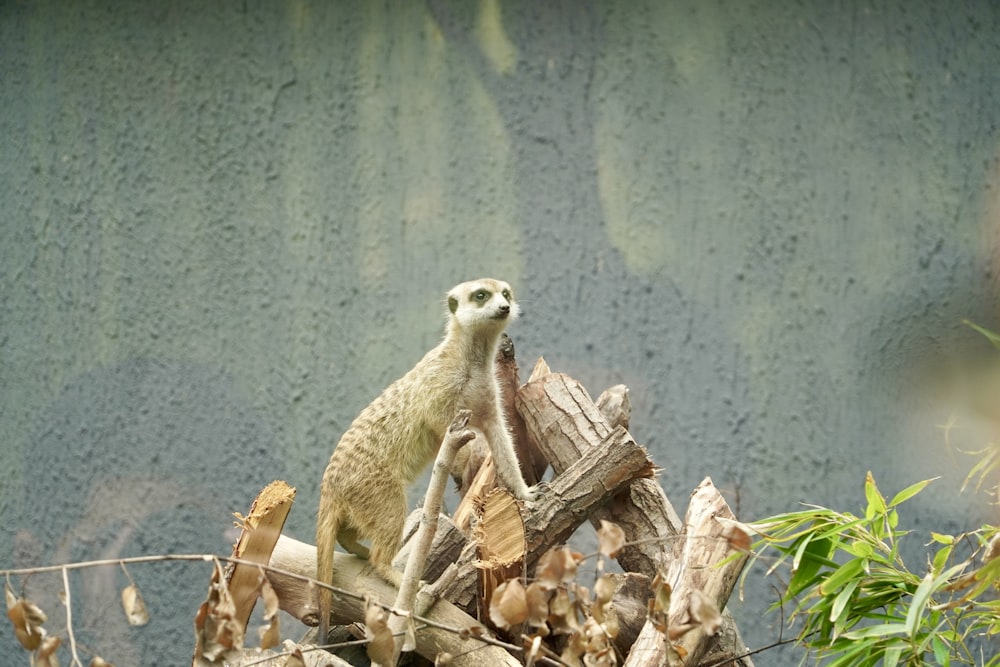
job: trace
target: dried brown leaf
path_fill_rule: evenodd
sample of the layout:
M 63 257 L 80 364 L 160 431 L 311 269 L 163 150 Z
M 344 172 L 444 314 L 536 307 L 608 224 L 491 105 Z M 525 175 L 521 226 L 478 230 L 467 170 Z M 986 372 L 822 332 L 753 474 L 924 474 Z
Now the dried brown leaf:
M 670 626 L 667 636 L 670 641 L 675 641 L 679 639 L 684 635 L 696 628 L 699 627 L 699 623 L 689 623 L 680 625 Z
M 576 602 L 585 605 L 590 605 L 590 593 L 589 589 L 574 582 L 572 585 L 573 589 L 573 592 Z
M 529 626 L 541 629 L 547 629 L 547 621 L 549 614 L 549 610 L 548 601 L 552 592 L 539 582 L 533 582 L 525 589 L 525 596 L 528 612 L 527 622 Z
M 5 591 L 6 607 L 9 612 L 17 603 L 18 599 L 10 587 L 9 584 L 5 583 Z
M 539 636 L 535 636 L 525 651 L 525 667 L 533 667 L 539 654 L 542 638 Z
M 568 593 L 564 587 L 559 587 L 549 603 L 549 624 L 553 632 L 557 634 L 571 634 L 579 631 L 580 627 L 576 612 L 576 607 L 571 600 Z
M 596 580 L 594 588 L 595 602 L 599 604 L 605 604 L 611 601 L 617 587 L 617 583 L 615 577 L 610 574 L 604 574 Z
M 625 545 L 626 541 L 625 534 L 622 528 L 616 524 L 605 520 L 601 520 L 600 527 L 597 532 L 600 553 L 606 556 L 614 559 Z
M 279 598 L 267 578 L 262 579 L 261 595 L 264 605 L 263 619 L 265 623 L 262 627 L 258 628 L 258 632 L 260 639 L 260 648 L 265 649 L 277 646 L 280 642 Z
M 305 667 L 305 661 L 300 647 L 296 647 L 288 656 L 285 661 L 283 667 Z
M 15 637 L 25 650 L 33 651 L 41 645 L 46 633 L 42 626 L 48 618 L 36 604 L 25 598 L 15 596 L 9 585 L 5 584 L 5 595 L 7 606 L 7 615 L 13 625 Z
M 479 625 L 475 625 L 460 630 L 459 635 L 463 640 L 469 639 L 471 637 L 478 637 L 483 636 L 486 632 L 486 627 Z
M 140 592 L 137 586 L 133 583 L 122 589 L 121 596 L 121 603 L 128 622 L 131 626 L 141 626 L 146 625 L 149 621 L 149 616 L 148 611 Z
M 560 660 L 567 665 L 575 666 L 579 666 L 583 665 L 582 658 L 586 650 L 586 642 L 584 636 L 579 632 L 571 634 L 567 641 L 560 656 Z
M 392 665 L 393 661 L 395 645 L 393 636 L 388 626 L 387 614 L 379 605 L 369 602 L 366 608 L 365 617 L 366 634 L 369 640 L 367 648 L 367 653 L 372 662 L 385 666 Z
M 578 562 L 572 551 L 564 547 L 552 549 L 544 554 L 539 560 L 536 570 L 536 580 L 552 588 L 562 583 L 571 581 L 575 579 Z
M 196 641 L 196 653 L 212 661 L 219 660 L 227 651 L 242 649 L 245 629 L 235 618 L 235 604 L 225 582 L 221 566 L 217 561 L 216 571 L 211 582 L 207 599 L 200 605 L 195 619 Z
M 654 595 L 651 601 L 652 607 L 652 611 L 665 613 L 669 611 L 672 591 L 670 584 L 665 581 L 662 573 L 657 573 L 651 585 L 653 590 Z
M 436 667 L 445 667 L 451 664 L 453 660 L 452 654 L 448 652 L 441 652 L 436 655 L 434 663 Z
M 752 542 L 751 535 L 753 531 L 746 524 L 733 520 L 720 517 L 716 519 L 723 524 L 723 529 L 720 535 L 728 541 L 730 547 L 741 552 L 749 552 Z
M 61 643 L 61 639 L 57 636 L 51 635 L 44 638 L 37 652 L 34 657 L 34 663 L 35 667 L 59 667 L 58 658 L 56 652 Z
M 516 577 L 498 586 L 493 595 L 490 606 L 490 619 L 498 628 L 507 629 L 514 625 L 524 622 L 528 616 L 528 609 L 524 587 Z
M 594 618 L 588 617 L 585 622 L 583 627 L 583 631 L 588 640 L 588 650 L 590 650 L 592 641 L 602 641 L 605 639 L 604 630 Z
M 1000 556 L 1000 533 L 997 533 L 989 542 L 982 556 L 982 561 L 984 564 Z
M 694 589 L 692 596 L 691 605 L 689 612 L 694 620 L 700 623 L 703 629 L 708 636 L 713 636 L 718 630 L 721 625 L 722 621 L 721 613 L 715 601 L 702 591 L 698 589 Z
M 620 634 L 620 623 L 619 616 L 614 606 L 608 605 L 604 611 L 605 619 L 602 624 L 608 637 L 614 639 Z

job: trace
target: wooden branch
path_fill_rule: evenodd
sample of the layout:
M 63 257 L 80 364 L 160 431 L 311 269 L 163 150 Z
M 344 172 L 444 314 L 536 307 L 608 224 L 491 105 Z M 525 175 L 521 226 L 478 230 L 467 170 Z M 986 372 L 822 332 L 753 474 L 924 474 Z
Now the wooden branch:
M 590 458 L 595 447 L 613 431 L 611 426 L 580 383 L 565 374 L 548 372 L 548 367 L 541 361 L 529 381 L 518 391 L 517 404 L 529 433 L 539 444 L 552 465 L 557 477 L 585 455 Z M 641 573 L 652 579 L 665 564 L 672 544 L 680 531 L 680 519 L 656 479 L 648 478 L 635 481 L 618 496 L 612 506 L 599 509 L 589 519 L 597 527 L 602 519 L 617 523 L 622 527 L 630 544 L 619 553 L 618 560 L 625 570 Z
M 423 571 L 437 526 L 441 507 L 449 476 L 449 471 L 457 451 L 475 437 L 474 432 L 466 428 L 472 413 L 468 410 L 460 410 L 446 432 L 434 464 L 423 507 L 418 531 L 413 541 L 394 606 L 401 613 L 413 613 L 420 575 Z M 393 665 L 398 661 L 401 652 L 415 650 L 404 631 L 409 620 L 401 614 L 390 616 L 389 629 L 396 636 Z
M 427 597 L 424 591 L 418 591 L 415 606 L 428 610 L 422 615 L 439 627 L 429 626 L 418 629 L 416 636 L 416 652 L 432 661 L 440 654 L 447 653 L 453 656 L 451 664 L 463 667 L 513 667 L 521 663 L 501 647 L 488 644 L 471 636 L 465 640 L 452 629 L 473 630 L 470 634 L 481 633 L 488 639 L 492 637 L 488 630 L 471 617 L 448 602 Z M 315 587 L 304 584 L 300 577 L 314 577 L 316 565 L 316 547 L 282 535 L 277 542 L 269 566 L 298 575 L 294 577 L 270 571 L 267 576 L 278 595 L 282 609 L 308 625 L 317 625 Z M 348 554 L 337 553 L 337 566 L 334 571 L 333 584 L 338 590 L 365 591 L 380 603 L 388 605 L 393 602 L 397 591 L 373 571 L 366 562 Z M 332 610 L 332 624 L 343 625 L 359 622 L 364 618 L 365 602 L 354 595 L 335 595 L 336 603 Z
M 545 362 L 540 359 L 527 383 L 518 393 L 517 402 L 529 433 L 542 447 L 557 475 L 569 464 L 592 451 L 597 441 L 612 428 L 609 419 L 620 424 L 628 423 L 631 411 L 627 391 L 621 384 L 604 392 L 599 400 L 600 408 L 590 400 L 589 395 L 579 382 L 564 374 L 552 373 Z M 652 579 L 658 573 L 677 561 L 675 554 L 685 543 L 682 534 L 683 524 L 657 481 L 644 478 L 632 482 L 625 493 L 618 495 L 610 506 L 598 509 L 590 519 L 596 527 L 602 519 L 617 523 L 625 532 L 629 544 L 618 554 L 617 561 L 627 571 L 641 573 Z M 724 647 L 735 653 L 743 644 L 731 615 L 727 611 L 723 617 L 723 636 L 735 638 L 734 644 Z
M 631 405 L 628 388 L 623 383 L 609 388 L 602 392 L 595 403 L 601 413 L 612 427 L 621 426 L 628 429 L 630 424 L 631 412 Z
M 609 434 L 590 454 L 585 460 L 579 460 L 551 481 L 548 488 L 538 500 L 523 506 L 522 512 L 524 521 L 527 550 L 525 561 L 527 567 L 531 567 L 541 555 L 553 547 L 563 544 L 582 522 L 599 507 L 624 489 L 633 480 L 652 476 L 654 468 L 644 448 L 636 444 L 624 429 L 617 429 Z M 442 596 L 469 612 L 475 608 L 478 597 L 476 586 L 477 553 L 475 543 L 466 546 L 456 566 L 453 581 L 434 586 Z
M 208 665 L 233 652 L 224 648 L 237 649 L 242 645 L 249 619 L 259 594 L 262 581 L 261 569 L 248 564 L 241 563 L 228 566 L 224 573 L 215 567 L 210 583 L 208 599 L 200 606 L 195 619 L 196 646 L 192 660 L 193 665 Z M 295 495 L 295 489 L 278 479 L 265 487 L 254 500 L 246 517 L 242 519 L 243 528 L 231 556 L 266 565 L 286 519 Z
M 526 549 L 524 525 L 517 500 L 502 489 L 495 489 L 478 503 L 477 522 L 475 528 L 475 544 L 477 548 L 479 605 L 478 618 L 489 619 L 489 611 L 494 592 L 500 584 L 512 578 L 518 578 L 523 574 Z
M 708 649 L 717 628 L 711 629 L 704 619 L 699 623 L 697 608 L 699 596 L 704 595 L 720 610 L 724 608 L 746 559 L 746 554 L 731 561 L 721 568 L 716 566 L 734 552 L 728 540 L 723 534 L 724 526 L 717 518 L 736 519 L 728 505 L 710 479 L 706 478 L 693 493 L 685 519 L 684 537 L 667 571 L 665 579 L 672 587 L 668 626 L 674 629 L 693 622 L 699 624 L 676 641 L 685 665 L 697 665 Z M 625 663 L 625 667 L 635 667 L 668 664 L 668 649 L 664 636 L 651 622 L 647 622 L 634 645 Z
M 468 542 L 468 536 L 456 526 L 447 515 L 439 514 L 432 544 L 420 579 L 431 582 L 438 579 L 447 568 L 455 562 Z M 404 543 L 393 562 L 393 567 L 400 570 L 404 569 L 411 550 L 415 543 L 413 537 L 416 535 L 423 511 L 419 508 L 410 513 L 404 529 Z
M 264 488 L 254 500 L 247 515 L 243 520 L 242 532 L 233 550 L 232 556 L 266 565 L 281 532 L 295 497 L 297 490 L 283 481 L 277 479 Z M 235 619 L 246 627 L 258 597 L 261 583 L 261 573 L 258 568 L 238 563 L 230 569 L 228 580 L 229 588 L 236 607 Z

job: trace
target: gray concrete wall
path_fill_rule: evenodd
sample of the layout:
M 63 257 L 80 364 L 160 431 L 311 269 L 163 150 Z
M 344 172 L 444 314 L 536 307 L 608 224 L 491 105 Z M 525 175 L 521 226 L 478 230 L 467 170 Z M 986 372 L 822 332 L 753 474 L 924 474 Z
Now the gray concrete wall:
M 230 520 L 267 480 L 284 478 L 300 490 L 288 530 L 310 539 L 321 465 L 353 415 L 440 338 L 443 292 L 461 280 L 490 274 L 513 282 L 525 314 L 511 329 L 525 371 L 538 356 L 584 382 L 594 395 L 620 381 L 632 388 L 634 433 L 664 469 L 661 481 L 680 510 L 699 479 L 709 474 L 748 521 L 810 501 L 857 510 L 865 471 L 871 469 L 887 493 L 934 474 L 944 478 L 913 504 L 914 545 L 930 530 L 961 530 L 995 518 L 980 496 L 955 494 L 969 462 L 948 453 L 939 425 L 956 413 L 965 427 L 986 423 L 954 400 L 941 370 L 979 360 L 987 346 L 960 318 L 996 327 L 1000 66 L 1000 11 L 994 3 L 472 2 L 74 2 L 0 1 L 0 425 L 0 567 L 163 552 L 228 551 Z M 152 608 L 154 624 L 138 632 L 126 628 L 114 605 L 124 575 L 115 569 L 74 575 L 77 636 L 117 664 L 175 664 L 187 660 L 190 620 L 209 576 L 203 567 L 164 565 L 132 570 Z M 737 614 L 752 646 L 777 638 L 767 585 L 755 583 Z M 55 580 L 36 577 L 27 586 L 56 615 Z M 969 428 L 961 444 L 978 447 L 980 431 Z M 762 663 L 798 659 L 771 651 Z M 15 650 L 5 631 L 0 652 Z

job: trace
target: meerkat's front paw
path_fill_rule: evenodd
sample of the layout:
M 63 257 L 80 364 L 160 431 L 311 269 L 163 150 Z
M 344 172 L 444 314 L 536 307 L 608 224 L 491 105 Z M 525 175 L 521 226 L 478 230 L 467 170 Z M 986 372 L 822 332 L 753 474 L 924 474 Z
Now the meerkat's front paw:
M 538 500 L 541 496 L 545 486 L 543 482 L 531 487 L 525 487 L 523 494 L 519 496 L 519 499 L 528 502 L 532 502 Z

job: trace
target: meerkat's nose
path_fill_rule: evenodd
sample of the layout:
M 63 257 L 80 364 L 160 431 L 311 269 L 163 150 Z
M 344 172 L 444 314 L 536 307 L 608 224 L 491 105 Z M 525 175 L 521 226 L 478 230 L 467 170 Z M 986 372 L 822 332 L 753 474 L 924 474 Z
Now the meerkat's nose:
M 510 308 L 509 304 L 502 304 L 499 308 L 500 312 L 507 314 L 510 312 Z

